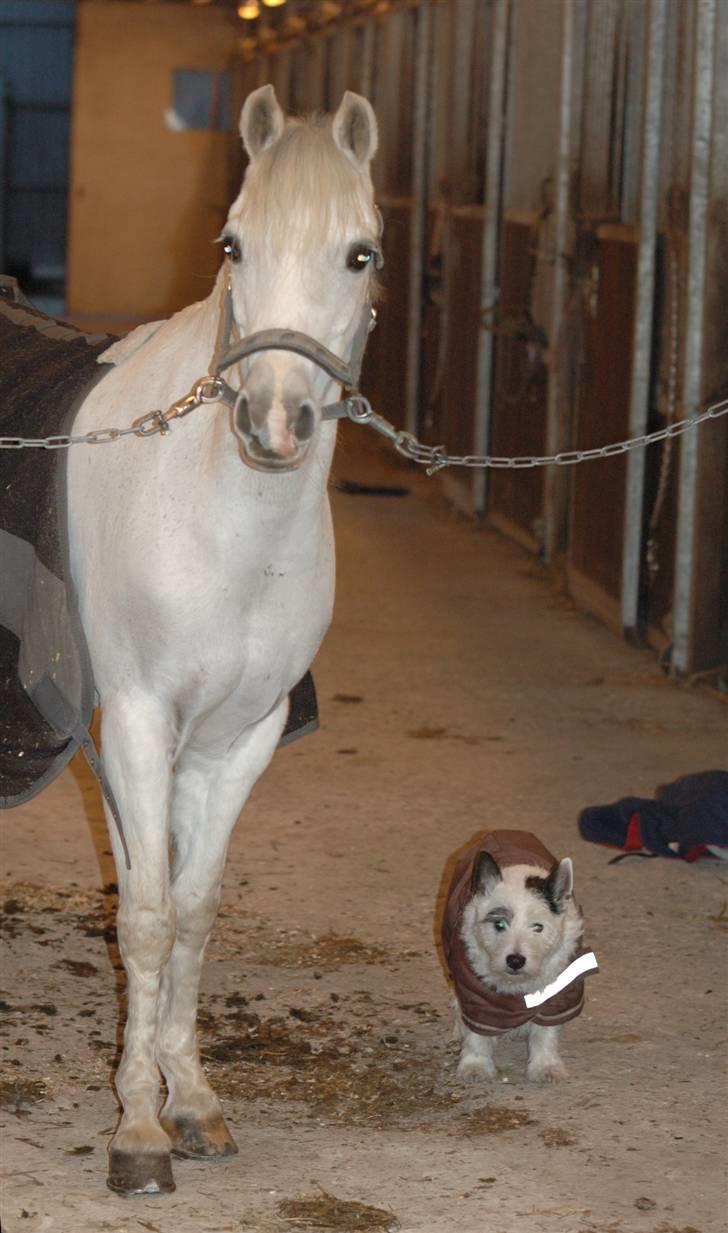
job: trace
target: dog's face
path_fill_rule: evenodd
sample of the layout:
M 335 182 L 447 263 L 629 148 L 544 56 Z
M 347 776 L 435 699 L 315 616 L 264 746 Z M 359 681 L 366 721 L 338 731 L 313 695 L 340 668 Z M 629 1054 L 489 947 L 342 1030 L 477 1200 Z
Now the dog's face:
M 570 858 L 560 861 L 551 872 L 525 865 L 506 866 L 502 871 L 489 854 L 483 852 L 473 873 L 472 896 L 463 913 L 462 935 L 473 971 L 487 984 L 501 992 L 525 993 L 537 991 L 555 979 L 572 958 L 582 933 L 582 916 L 573 899 L 573 868 Z

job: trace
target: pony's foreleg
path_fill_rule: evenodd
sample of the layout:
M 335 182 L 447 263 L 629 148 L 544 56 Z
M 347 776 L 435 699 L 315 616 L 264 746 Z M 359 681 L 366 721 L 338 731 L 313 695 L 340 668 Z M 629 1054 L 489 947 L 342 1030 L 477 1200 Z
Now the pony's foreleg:
M 123 1194 L 150 1193 L 173 1190 L 169 1139 L 159 1123 L 160 1078 L 155 1049 L 161 973 L 171 952 L 174 934 L 174 910 L 169 888 L 168 825 L 171 784 L 172 735 L 167 717 L 152 699 L 117 695 L 105 702 L 102 724 L 103 753 L 106 769 L 120 808 L 132 868 L 127 869 L 114 823 L 109 819 L 119 884 L 118 944 L 127 975 L 128 1007 L 122 1058 L 116 1076 L 116 1088 L 124 1110 L 110 1149 L 109 1187 Z
M 157 1056 L 168 1086 L 168 1098 L 161 1115 L 162 1124 L 169 1135 L 176 1155 L 203 1157 L 225 1156 L 237 1150 L 223 1118 L 221 1107 L 204 1074 L 199 1059 L 196 1023 L 200 979 L 204 949 L 218 909 L 221 885 L 229 837 L 250 790 L 272 757 L 284 725 L 288 702 L 243 737 L 225 756 L 212 758 L 199 750 L 185 750 L 176 767 L 172 812 L 173 874 L 171 887 L 176 917 L 176 940 L 163 977 Z

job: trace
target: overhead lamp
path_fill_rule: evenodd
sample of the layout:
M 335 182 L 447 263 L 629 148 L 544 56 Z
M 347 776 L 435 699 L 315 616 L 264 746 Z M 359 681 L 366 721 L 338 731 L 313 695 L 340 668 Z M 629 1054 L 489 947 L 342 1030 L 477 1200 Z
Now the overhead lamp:
M 263 3 L 266 7 L 273 8 L 279 7 L 286 3 L 286 0 L 263 0 Z
M 254 20 L 260 15 L 260 8 L 258 0 L 244 0 L 238 6 L 237 12 L 239 17 L 243 20 Z

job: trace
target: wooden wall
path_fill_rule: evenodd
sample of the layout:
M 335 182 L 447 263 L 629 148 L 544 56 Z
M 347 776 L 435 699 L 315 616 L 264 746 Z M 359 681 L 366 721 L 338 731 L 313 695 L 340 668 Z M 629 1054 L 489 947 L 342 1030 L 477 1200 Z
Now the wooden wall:
M 79 4 L 75 68 L 67 305 L 69 315 L 123 323 L 158 318 L 206 295 L 219 262 L 219 250 L 213 246 L 230 202 L 231 136 L 225 131 L 175 131 L 166 118 L 173 102 L 173 70 L 178 69 L 224 70 L 234 52 L 235 10 L 199 8 L 188 5 Z

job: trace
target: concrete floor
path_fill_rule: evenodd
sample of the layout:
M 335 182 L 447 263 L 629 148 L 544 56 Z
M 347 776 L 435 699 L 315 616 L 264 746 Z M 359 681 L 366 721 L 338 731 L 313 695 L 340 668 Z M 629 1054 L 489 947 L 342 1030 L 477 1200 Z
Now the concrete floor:
M 726 765 L 726 709 L 716 697 L 671 686 L 650 655 L 630 649 L 554 591 L 532 559 L 493 532 L 476 529 L 446 510 L 430 480 L 382 465 L 360 430 L 350 430 L 336 458 L 337 477 L 405 482 L 413 491 L 405 498 L 333 494 L 340 556 L 336 619 L 316 666 L 321 732 L 280 752 L 254 794 L 232 843 L 220 920 L 208 952 L 202 1009 L 203 1051 L 240 1146 L 240 1155 L 222 1165 L 175 1162 L 177 1193 L 160 1199 L 122 1200 L 105 1189 L 106 1146 L 117 1116 L 111 1078 L 117 1043 L 121 981 L 110 922 L 114 879 L 96 788 L 77 764 L 34 803 L 3 815 L 0 902 L 5 944 L 2 971 L 3 1233 L 204 1233 L 400 1229 L 407 1233 L 721 1233 L 726 1229 L 725 939 L 728 868 L 719 864 L 635 860 L 610 867 L 610 851 L 580 841 L 575 823 L 581 806 L 652 791 L 680 774 Z M 451 856 L 477 831 L 491 825 L 533 829 L 555 852 L 575 858 L 577 890 L 602 971 L 588 980 L 586 1011 L 563 1034 L 570 1080 L 545 1090 L 526 1084 L 519 1044 L 504 1050 L 502 1079 L 490 1088 L 457 1089 L 448 995 L 435 944 L 436 903 Z

